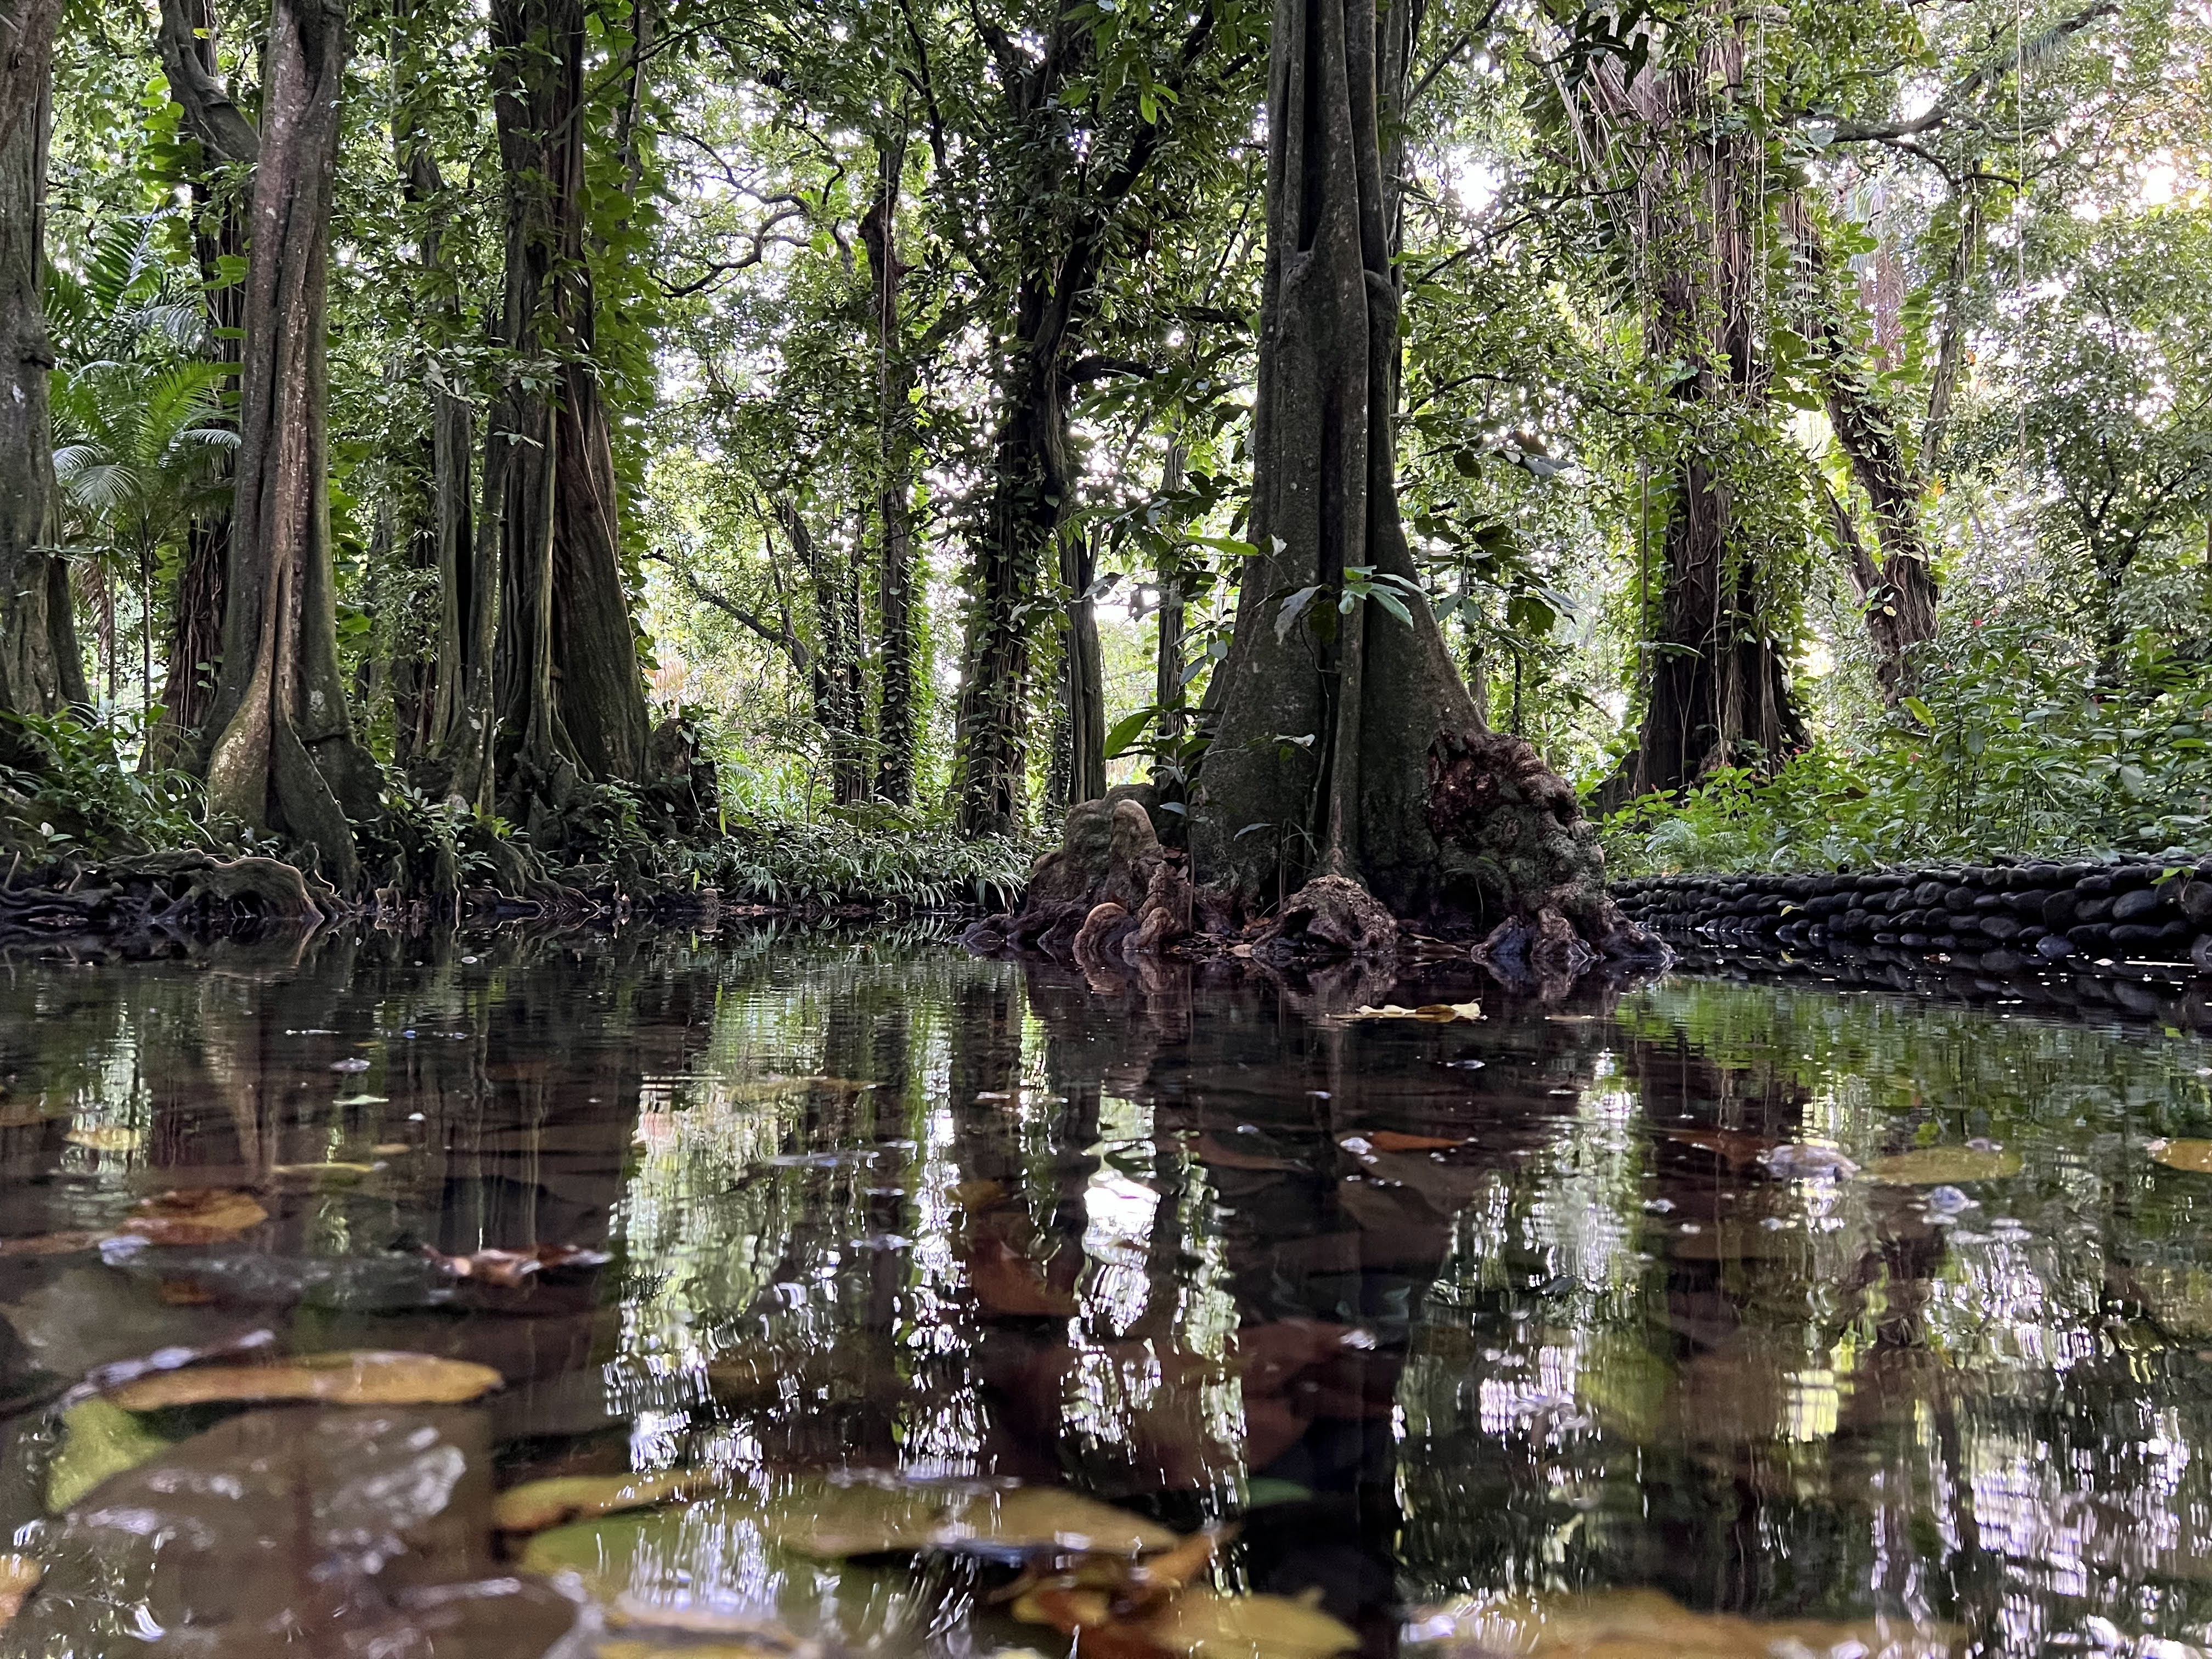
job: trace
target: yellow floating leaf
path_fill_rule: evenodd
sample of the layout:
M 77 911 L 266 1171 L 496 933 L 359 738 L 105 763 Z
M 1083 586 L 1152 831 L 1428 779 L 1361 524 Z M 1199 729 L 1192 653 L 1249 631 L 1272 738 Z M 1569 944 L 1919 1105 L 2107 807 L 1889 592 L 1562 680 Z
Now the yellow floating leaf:
M 1954 1184 L 2006 1178 L 2020 1174 L 2024 1161 L 2017 1152 L 1966 1146 L 1931 1146 L 1875 1159 L 1865 1169 L 1868 1178 L 1880 1184 L 1908 1186 Z
M 2152 1143 L 2149 1149 L 2154 1160 L 2166 1166 L 2190 1172 L 2212 1174 L 2212 1139 L 2179 1139 Z
M 139 1235 L 159 1245 L 200 1245 L 228 1240 L 270 1218 L 267 1210 L 248 1193 L 231 1189 L 210 1188 L 163 1193 L 143 1200 L 122 1224 L 125 1231 Z
M 196 1366 L 147 1376 L 116 1389 L 108 1398 L 126 1410 L 141 1412 L 198 1404 L 281 1401 L 307 1401 L 341 1405 L 458 1404 L 471 1401 L 500 1386 L 504 1379 L 490 1367 L 420 1353 L 360 1351 L 298 1355 L 260 1364 Z
M 323 1187 L 346 1187 L 354 1185 L 385 1167 L 381 1164 L 336 1161 L 271 1165 L 268 1173 L 273 1180 Z
M 35 1590 L 44 1576 L 44 1565 L 34 1558 L 11 1553 L 0 1555 L 0 1629 L 4 1629 L 18 1613 L 29 1595 Z
M 1302 1601 L 1267 1595 L 1226 1595 L 1200 1588 L 1180 1593 L 1144 1625 L 1145 1634 L 1161 1647 L 1189 1659 L 1320 1659 L 1358 1647 L 1357 1632 L 1318 1607 Z
M 849 1556 L 921 1550 L 933 1543 L 943 1523 L 944 1493 L 910 1486 L 863 1484 L 842 1486 L 809 1482 L 778 1497 L 770 1505 L 762 1524 L 765 1537 L 771 1542 L 816 1559 L 836 1559 Z
M 140 1131 L 120 1126 L 100 1125 L 71 1128 L 64 1136 L 66 1142 L 98 1152 L 120 1153 L 135 1150 L 142 1145 L 143 1137 Z
M 1125 1555 L 1173 1549 L 1182 1541 L 1178 1534 L 1124 1510 L 1059 1486 L 1024 1486 L 976 1494 L 951 1505 L 933 1541 L 941 1546 L 985 1546 L 1012 1550 L 1052 1546 L 1068 1550 Z
M 532 1534 L 573 1521 L 662 1504 L 690 1498 L 712 1488 L 716 1480 L 709 1471 L 690 1470 L 561 1477 L 524 1483 L 499 1494 L 494 1507 L 495 1523 L 503 1531 Z

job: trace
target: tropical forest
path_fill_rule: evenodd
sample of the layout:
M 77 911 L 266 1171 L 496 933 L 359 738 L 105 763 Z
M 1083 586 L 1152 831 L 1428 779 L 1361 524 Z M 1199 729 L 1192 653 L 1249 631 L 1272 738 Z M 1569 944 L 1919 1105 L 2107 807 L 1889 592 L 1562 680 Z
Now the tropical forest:
M 2212 0 L 0 0 L 0 1659 L 2189 1659 L 2212 1649 Z

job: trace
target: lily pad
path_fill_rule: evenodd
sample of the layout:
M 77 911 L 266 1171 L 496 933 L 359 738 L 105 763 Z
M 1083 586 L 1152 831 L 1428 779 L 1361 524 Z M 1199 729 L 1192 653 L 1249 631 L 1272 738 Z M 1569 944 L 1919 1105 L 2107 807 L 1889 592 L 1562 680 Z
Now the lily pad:
M 2212 1174 L 2212 1139 L 2178 1139 L 2152 1143 L 2149 1150 L 2154 1161 L 2167 1167 L 2195 1173 Z
M 47 1468 L 46 1504 L 51 1511 L 65 1510 L 106 1479 L 136 1467 L 169 1448 L 173 1442 L 109 1401 L 96 1398 L 81 1401 L 62 1413 L 63 1442 Z
M 262 1364 L 199 1366 L 143 1377 L 116 1390 L 108 1397 L 125 1410 L 144 1412 L 180 1406 L 232 1402 L 309 1401 L 349 1407 L 455 1404 L 475 1400 L 503 1382 L 500 1373 L 486 1366 L 420 1353 L 360 1351 L 294 1356 Z
M 1941 1146 L 1917 1149 L 1876 1159 L 1866 1167 L 1866 1177 L 1881 1185 L 1935 1186 L 2002 1179 L 2020 1174 L 2024 1162 L 2017 1152 L 1959 1146 Z
M 710 1471 L 688 1470 L 564 1477 L 531 1481 L 501 1492 L 495 1502 L 494 1522 L 502 1531 L 532 1534 L 571 1522 L 637 1509 L 649 1508 L 695 1497 L 714 1487 L 718 1480 Z
M 1189 1659 L 1322 1659 L 1358 1647 L 1357 1632 L 1318 1607 L 1304 1601 L 1268 1595 L 1226 1595 L 1200 1588 L 1182 1591 L 1144 1625 L 1145 1633 L 1158 1646 Z

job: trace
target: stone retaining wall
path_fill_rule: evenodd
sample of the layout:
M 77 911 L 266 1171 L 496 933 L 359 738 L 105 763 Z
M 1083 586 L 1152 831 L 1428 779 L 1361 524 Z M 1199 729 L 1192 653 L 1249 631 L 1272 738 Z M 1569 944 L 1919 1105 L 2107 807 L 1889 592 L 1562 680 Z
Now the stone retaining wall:
M 2166 860 L 2091 863 L 2024 862 L 1842 874 L 1654 877 L 1617 881 L 1611 889 L 1624 914 L 1665 938 L 1850 955 L 1873 950 L 1948 962 L 1962 969 L 2003 975 L 2051 965 L 2102 969 L 2132 963 L 2184 964 L 2212 973 L 2212 858 L 2182 866 Z

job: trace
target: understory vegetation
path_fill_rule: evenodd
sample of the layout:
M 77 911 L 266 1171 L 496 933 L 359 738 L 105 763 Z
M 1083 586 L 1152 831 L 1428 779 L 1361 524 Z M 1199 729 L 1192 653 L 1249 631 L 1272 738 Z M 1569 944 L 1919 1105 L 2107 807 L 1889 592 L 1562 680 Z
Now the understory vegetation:
M 38 868 L 183 848 L 274 854 L 354 894 L 635 881 L 772 903 L 1004 904 L 1071 803 L 1149 780 L 1167 840 L 1277 860 L 1247 886 L 1320 868 L 1338 781 L 1339 702 L 1395 656 L 1445 664 L 1423 706 L 1525 739 L 1601 820 L 1613 871 L 1850 866 L 2042 851 L 2203 847 L 2212 835 L 2212 169 L 2205 124 L 2212 12 L 2172 0 L 1856 0 L 1737 11 L 1698 0 L 1473 0 L 1382 8 L 1365 120 L 1383 179 L 1367 271 L 1375 340 L 1376 547 L 1360 554 L 1254 497 L 1327 453 L 1254 416 L 1307 322 L 1270 284 L 1288 199 L 1270 185 L 1268 64 L 1296 19 L 1254 0 L 1138 8 L 1093 0 L 6 0 L 18 50 L 0 104 L 0 852 Z M 1303 654 L 1291 703 L 1266 693 L 1268 653 Z

